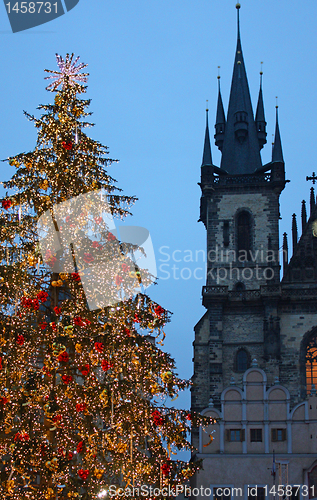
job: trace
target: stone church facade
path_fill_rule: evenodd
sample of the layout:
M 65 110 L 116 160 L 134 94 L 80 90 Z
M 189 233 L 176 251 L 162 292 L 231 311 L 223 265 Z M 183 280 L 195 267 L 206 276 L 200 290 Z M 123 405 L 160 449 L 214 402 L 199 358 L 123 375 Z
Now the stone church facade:
M 313 188 L 311 188 L 309 213 L 303 200 L 301 214 L 301 236 L 299 237 L 295 213 L 292 224 L 292 254 L 289 258 L 287 235 L 284 233 L 282 249 L 279 244 L 279 196 L 287 184 L 277 110 L 275 134 L 271 163 L 262 165 L 260 152 L 266 143 L 266 126 L 262 88 L 262 74 L 255 116 L 253 112 L 241 43 L 239 17 L 240 4 L 237 4 L 238 26 L 237 44 L 227 116 L 224 111 L 219 80 L 219 88 L 214 141 L 222 154 L 220 167 L 213 165 L 209 135 L 208 112 L 200 184 L 201 192 L 200 220 L 204 223 L 207 234 L 207 279 L 202 294 L 206 312 L 195 327 L 192 409 L 217 418 L 219 422 L 211 428 L 193 433 L 193 444 L 198 450 L 192 459 L 203 458 L 203 470 L 193 478 L 192 484 L 209 488 L 240 485 L 244 499 L 271 497 L 265 487 L 273 484 L 306 485 L 308 489 L 316 484 L 316 493 L 312 487 L 305 496 L 305 490 L 292 491 L 293 498 L 311 498 L 317 495 L 317 401 L 315 385 L 317 380 L 317 207 Z M 251 495 L 246 486 L 255 484 L 261 485 L 256 495 Z M 272 471 L 273 451 L 275 476 Z

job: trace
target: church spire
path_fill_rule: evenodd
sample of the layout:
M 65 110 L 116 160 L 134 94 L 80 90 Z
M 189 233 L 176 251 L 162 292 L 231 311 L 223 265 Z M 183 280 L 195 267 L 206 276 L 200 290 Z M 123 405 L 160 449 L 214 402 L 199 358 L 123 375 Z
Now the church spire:
M 216 132 L 214 136 L 215 140 L 215 143 L 219 150 L 222 151 L 226 121 L 223 104 L 221 93 L 220 84 L 220 75 L 218 75 L 218 95 L 217 110 L 216 117 L 215 132 Z
M 272 153 L 272 162 L 284 162 L 282 148 L 280 133 L 279 129 L 278 116 L 278 105 L 276 105 L 276 122 L 275 135 L 273 148 Z
M 226 126 L 223 143 L 222 152 L 221 168 L 232 174 L 246 174 L 251 173 L 258 169 L 262 166 L 259 143 L 253 112 L 246 71 L 243 57 L 240 33 L 240 21 L 239 16 L 240 4 L 237 4 L 237 21 L 238 27 L 236 52 L 230 94 Z
M 262 84 L 262 80 L 263 72 L 261 67 L 260 78 L 260 86 L 257 106 L 256 113 L 255 121 L 256 123 L 257 132 L 260 148 L 261 150 L 267 141 L 266 138 L 267 135 L 266 130 L 266 123 L 265 119 L 263 99 Z
M 212 158 L 211 151 L 210 138 L 208 120 L 208 102 L 207 100 L 206 113 L 206 124 L 205 137 L 203 153 L 202 166 L 211 166 L 212 164 Z

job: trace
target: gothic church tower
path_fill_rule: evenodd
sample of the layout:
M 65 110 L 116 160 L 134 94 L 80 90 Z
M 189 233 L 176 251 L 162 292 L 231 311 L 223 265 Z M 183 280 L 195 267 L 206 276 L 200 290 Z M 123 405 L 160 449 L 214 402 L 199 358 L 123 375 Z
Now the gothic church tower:
M 277 107 L 274 144 L 270 163 L 262 165 L 260 152 L 266 143 L 266 127 L 261 78 L 256 112 L 254 116 L 250 95 L 240 36 L 239 12 L 241 5 L 237 4 L 238 29 L 236 50 L 227 116 L 225 115 L 219 83 L 214 141 L 222 154 L 220 167 L 213 165 L 207 116 L 200 186 L 201 192 L 200 220 L 205 225 L 207 236 L 207 277 L 202 292 L 205 313 L 195 327 L 192 409 L 217 419 L 217 423 L 206 430 L 202 428 L 192 433 L 193 444 L 197 450 L 192 459 L 203 459 L 204 470 L 193 478 L 192 485 L 208 488 L 216 498 L 232 500 L 238 496 L 231 493 L 231 486 L 240 487 L 239 496 L 246 500 L 262 500 L 269 497 L 265 486 L 271 483 L 272 454 L 276 459 L 279 484 L 297 484 L 310 486 L 309 498 L 317 496 L 317 291 L 317 206 L 313 187 L 310 196 L 310 215 L 306 214 L 306 202 L 302 201 L 301 220 L 302 233 L 299 239 L 295 213 L 292 222 L 292 258 L 288 259 L 288 245 L 286 232 L 279 253 L 279 197 L 286 183 Z M 260 485 L 258 492 L 252 495 L 247 492 L 250 484 Z M 291 499 L 299 500 L 302 494 L 294 491 Z M 306 178 L 316 183 L 317 175 Z M 281 280 L 280 260 L 283 264 L 283 276 Z
M 204 223 L 207 233 L 207 276 L 206 285 L 203 289 L 203 304 L 208 310 L 195 328 L 195 348 L 194 387 L 192 391 L 192 408 L 198 410 L 207 407 L 211 396 L 218 405 L 221 391 L 234 380 L 238 381 L 240 372 L 249 366 L 253 358 L 269 362 L 272 381 L 278 375 L 279 343 L 279 327 L 277 318 L 277 299 L 271 291 L 280 283 L 279 244 L 279 196 L 285 185 L 285 170 L 277 114 L 275 138 L 271 162 L 262 166 L 260 151 L 266 143 L 266 125 L 261 81 L 256 112 L 254 117 L 241 43 L 238 8 L 238 30 L 237 43 L 227 117 L 225 117 L 219 81 L 218 99 L 215 129 L 215 143 L 222 153 L 220 168 L 213 165 L 211 151 L 207 116 L 206 132 L 201 173 L 201 197 L 200 220 Z M 265 339 L 264 327 L 267 323 L 268 332 Z

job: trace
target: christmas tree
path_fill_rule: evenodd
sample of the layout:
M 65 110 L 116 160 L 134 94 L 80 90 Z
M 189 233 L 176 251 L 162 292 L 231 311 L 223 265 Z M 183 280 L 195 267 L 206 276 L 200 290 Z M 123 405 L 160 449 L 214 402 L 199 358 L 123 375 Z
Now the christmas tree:
M 189 439 L 191 428 L 211 421 L 192 413 L 166 406 L 167 398 L 175 400 L 179 391 L 189 386 L 189 381 L 178 379 L 173 359 L 159 348 L 164 337 L 163 327 L 170 319 L 170 313 L 149 298 L 144 289 L 153 279 L 149 269 L 141 268 L 134 256 L 145 251 L 134 243 L 120 241 L 112 224 L 113 218 L 127 215 L 136 198 L 122 195 L 107 171 L 111 164 L 106 147 L 86 135 L 89 100 L 83 98 L 88 74 L 80 71 L 87 66 L 67 54 L 66 59 L 57 56 L 59 71 L 49 71 L 50 85 L 46 88 L 55 94 L 54 104 L 38 106 L 42 113 L 40 119 L 25 113 L 39 131 L 35 151 L 9 157 L 9 164 L 17 170 L 4 187 L 9 190 L 2 202 L 0 220 L 1 254 L 0 280 L 1 294 L 0 329 L 0 456 L 2 460 L 0 494 L 3 499 L 41 499 L 72 498 L 91 499 L 104 498 L 111 484 L 113 498 L 117 488 L 156 487 L 181 484 L 195 473 L 200 464 L 172 460 L 172 454 L 181 449 L 191 450 Z

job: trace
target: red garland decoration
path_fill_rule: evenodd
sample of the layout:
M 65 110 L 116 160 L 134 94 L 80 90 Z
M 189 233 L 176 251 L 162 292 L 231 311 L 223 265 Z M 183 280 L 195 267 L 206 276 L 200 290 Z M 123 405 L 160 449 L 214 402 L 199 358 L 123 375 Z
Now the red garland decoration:
M 163 316 L 162 315 L 163 313 L 164 315 L 165 311 L 162 307 L 158 305 L 154 310 L 156 315 L 159 317 Z
M 70 375 L 64 375 L 62 376 L 62 380 L 67 386 L 73 379 L 74 378 Z
M 76 406 L 76 410 L 78 413 L 83 412 L 86 410 L 86 403 L 77 403 Z
M 114 233 L 109 232 L 107 237 L 108 241 L 112 241 L 116 240 L 116 237 L 112 234 Z M 96 222 L 96 219 L 95 220 Z
M 25 339 L 23 335 L 19 335 L 18 334 L 17 339 L 16 341 L 19 346 L 22 346 L 24 343 Z
M 102 353 L 104 349 L 104 347 L 103 343 L 99 342 L 95 342 L 95 346 L 94 344 L 96 350 L 98 351 L 96 352 Z
M 79 477 L 83 480 L 85 481 L 88 477 L 89 475 L 89 470 L 86 470 L 80 469 L 78 472 Z
M 62 144 L 63 148 L 67 150 L 71 150 L 73 146 L 72 142 L 70 141 L 67 142 L 63 141 Z
M 159 426 L 163 425 L 164 420 L 161 414 L 158 410 L 154 410 L 152 413 L 152 415 L 153 421 L 155 426 Z
M 141 322 L 140 318 L 139 318 L 137 313 L 135 313 L 134 318 L 134 320 L 132 320 L 136 323 L 140 323 Z
M 51 322 L 50 325 L 53 331 L 57 331 L 57 326 L 55 322 Z
M 39 327 L 42 329 L 40 330 L 45 330 L 47 326 L 47 323 L 45 322 L 43 322 L 39 324 Z
M 2 200 L 2 207 L 7 210 L 8 209 L 11 207 L 12 203 L 13 202 L 9 199 L 4 199 L 6 200 Z
M 79 326 L 83 326 L 83 321 L 81 317 L 79 316 L 77 317 L 75 317 L 73 321 L 74 323 L 74 325 Z
M 131 335 L 131 330 L 125 327 L 124 328 L 124 332 L 129 338 Z
M 102 245 L 98 242 L 97 241 L 93 241 L 92 244 L 92 248 L 100 250 L 98 249 L 102 249 Z
M 80 275 L 77 273 L 71 273 L 71 277 L 73 280 L 78 282 L 79 280 L 80 282 Z
M 55 264 L 57 259 L 55 255 L 54 256 L 50 250 L 47 250 L 45 255 L 45 259 L 44 259 L 47 264 L 52 268 L 53 268 Z
M 89 364 L 86 364 L 82 366 L 79 369 L 80 373 L 81 371 L 82 376 L 86 376 L 88 375 L 90 371 L 90 367 Z
M 84 253 L 84 257 L 83 258 L 84 262 L 88 264 L 94 261 L 94 256 L 93 258 L 92 254 L 88 253 Z
M 43 303 L 45 303 L 48 297 L 48 293 L 44 291 L 40 291 L 37 295 L 37 299 Z
M 63 351 L 63 352 L 59 354 L 58 359 L 61 362 L 65 362 L 65 363 L 69 361 L 69 356 L 67 352 L 68 351 Z
M 123 279 L 120 275 L 116 275 L 115 280 L 116 285 L 119 286 L 120 286 L 123 281 Z
M 113 364 L 108 362 L 107 360 L 103 360 L 101 366 L 103 371 L 105 371 L 105 372 L 109 370 L 113 367 Z
M 32 306 L 32 299 L 30 298 L 23 297 L 21 301 L 22 306 L 25 308 L 31 308 Z
M 83 451 L 83 447 L 84 443 L 83 441 L 80 441 L 77 446 L 76 451 L 77 449 L 77 453 L 81 453 Z
M 61 308 L 56 306 L 55 308 L 54 306 L 54 311 L 56 315 L 60 315 L 62 310 Z
M 39 303 L 38 299 L 33 299 L 32 301 L 32 305 L 34 310 L 39 310 Z
M 21 441 L 21 442 L 25 441 L 29 441 L 29 435 L 25 432 L 21 433 L 17 432 L 14 438 L 14 441 Z
M 59 414 L 55 415 L 52 419 L 52 420 L 54 423 L 55 424 L 60 425 L 62 420 L 62 415 Z
M 163 463 L 161 467 L 162 473 L 165 477 L 166 476 L 168 475 L 171 469 L 171 467 L 169 463 L 164 463 L 164 465 Z

